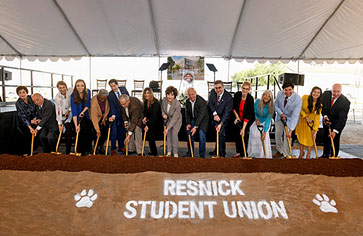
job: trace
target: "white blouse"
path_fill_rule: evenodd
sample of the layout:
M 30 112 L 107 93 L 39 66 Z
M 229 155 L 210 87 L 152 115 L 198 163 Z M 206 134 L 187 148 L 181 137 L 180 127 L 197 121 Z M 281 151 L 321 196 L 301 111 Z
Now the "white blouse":
M 57 118 L 58 125 L 61 125 L 63 120 L 65 121 L 65 123 L 71 122 L 72 118 L 71 107 L 70 103 L 71 97 L 73 90 L 72 88 L 68 88 L 66 92 L 66 97 L 64 97 L 59 91 L 55 98 L 56 120 Z M 67 111 L 70 111 L 67 119 L 66 120 L 64 119 L 67 118 L 64 116 Z

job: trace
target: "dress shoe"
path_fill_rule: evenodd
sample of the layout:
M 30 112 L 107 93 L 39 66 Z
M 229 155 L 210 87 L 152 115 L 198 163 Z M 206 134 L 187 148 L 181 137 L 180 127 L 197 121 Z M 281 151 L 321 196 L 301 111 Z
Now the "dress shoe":
M 237 154 L 232 157 L 235 158 L 239 158 L 240 156 L 240 154 L 238 152 Z
M 128 154 L 135 154 L 137 152 L 135 151 L 128 151 Z M 126 151 L 125 150 L 125 152 L 126 152 Z
M 116 150 L 112 150 L 111 154 L 112 156 L 117 155 L 117 154 Z
M 323 155 L 318 158 L 320 159 L 329 159 L 329 157 L 324 155 Z
M 216 155 L 216 150 L 209 152 L 209 155 Z
M 191 154 L 188 152 L 184 154 L 183 157 L 191 157 Z
M 124 153 L 126 152 L 126 149 L 124 148 L 118 148 L 118 151 Z
M 205 158 L 205 156 L 203 155 L 201 155 L 200 158 Z
M 276 158 L 284 156 L 282 155 L 284 154 L 279 153 L 281 152 L 277 152 L 271 157 Z

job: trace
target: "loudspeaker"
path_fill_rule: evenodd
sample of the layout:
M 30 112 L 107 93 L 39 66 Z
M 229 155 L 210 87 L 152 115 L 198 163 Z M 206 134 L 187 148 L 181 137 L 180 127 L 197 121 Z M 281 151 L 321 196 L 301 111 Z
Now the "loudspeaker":
M 4 80 L 8 80 L 6 81 L 11 80 L 12 80 L 12 72 L 4 70 L 4 76 L 5 74 Z M 2 73 L 1 74 L 2 70 L 0 70 L 0 79 L 2 82 L 3 77 L 2 79 L 3 74 Z
M 280 74 L 278 78 L 279 83 L 284 84 L 286 82 L 290 82 L 294 84 L 295 85 L 299 85 L 303 86 L 304 84 L 304 76 L 303 74 L 291 73 L 283 73 L 285 74 Z

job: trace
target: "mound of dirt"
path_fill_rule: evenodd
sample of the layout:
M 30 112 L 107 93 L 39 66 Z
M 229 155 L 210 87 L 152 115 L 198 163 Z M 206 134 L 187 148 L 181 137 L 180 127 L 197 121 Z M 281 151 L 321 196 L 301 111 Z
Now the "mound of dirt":
M 231 173 L 244 173 L 267 172 L 290 174 L 306 174 L 321 175 L 341 177 L 354 177 L 363 176 L 363 160 L 359 159 L 348 159 L 332 160 L 326 159 L 294 160 L 278 159 L 280 160 L 262 159 L 247 160 L 228 158 L 210 159 L 190 158 L 151 157 L 121 156 L 90 156 L 78 157 L 70 155 L 40 154 L 26 158 L 13 155 L 3 154 L 0 157 L 0 170 L 46 171 L 54 171 L 59 170 L 72 172 L 85 171 L 89 171 L 101 173 L 136 173 L 150 171 L 173 173 L 193 173 L 208 172 Z

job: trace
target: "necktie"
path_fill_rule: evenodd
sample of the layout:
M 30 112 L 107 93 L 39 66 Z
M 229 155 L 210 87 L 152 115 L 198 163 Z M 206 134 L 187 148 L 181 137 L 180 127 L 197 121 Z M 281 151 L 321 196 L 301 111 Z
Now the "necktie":
M 331 103 L 331 108 L 333 106 L 334 102 L 334 98 L 332 98 Z
M 120 95 L 121 97 L 119 90 L 117 93 L 118 98 L 120 98 Z
M 286 106 L 288 99 L 288 98 L 289 97 L 285 96 L 284 104 L 284 108 Z
M 220 102 L 220 95 L 217 96 L 217 101 Z

